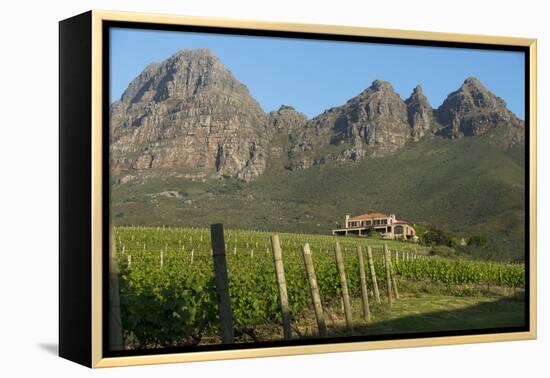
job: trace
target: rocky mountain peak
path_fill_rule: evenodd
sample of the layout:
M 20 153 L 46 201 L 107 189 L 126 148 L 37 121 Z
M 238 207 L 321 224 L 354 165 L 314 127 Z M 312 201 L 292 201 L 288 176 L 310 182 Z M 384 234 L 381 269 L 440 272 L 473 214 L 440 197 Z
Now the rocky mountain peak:
M 277 111 L 279 112 L 288 111 L 296 111 L 296 110 L 293 106 L 287 105 L 282 104 L 278 109 Z
M 485 108 L 497 108 L 495 107 L 505 108 L 506 104 L 503 99 L 500 98 L 491 93 L 477 78 L 473 77 L 468 77 L 464 82 L 457 92 L 464 96 L 464 99 L 472 102 L 474 106 Z
M 399 95 L 395 91 L 393 87 L 389 82 L 381 80 L 374 80 L 371 85 L 362 92 L 357 96 L 350 99 L 347 103 L 350 104 L 365 104 L 374 102 L 385 103 L 392 103 L 392 105 L 396 105 L 403 102 Z
M 359 160 L 367 156 L 376 156 L 395 151 L 404 145 L 410 133 L 407 121 L 407 107 L 401 98 L 394 90 L 390 83 L 380 80 L 375 80 L 371 85 L 357 96 L 350 99 L 344 105 L 333 108 L 309 121 L 306 126 L 307 132 L 301 135 L 293 151 L 297 149 L 304 151 L 317 150 L 327 145 L 349 145 L 337 156 L 331 156 L 330 159 L 343 160 Z M 312 145 L 311 141 L 315 141 L 319 146 Z M 300 167 L 309 165 L 300 163 Z
M 178 58 L 186 60 L 198 60 L 203 58 L 210 59 L 215 61 L 219 61 L 219 59 L 215 53 L 211 49 L 207 48 L 198 48 L 194 49 L 184 49 L 179 51 L 172 55 L 172 57 Z
M 170 57 L 163 63 L 166 67 L 166 72 L 182 77 L 187 75 L 190 71 L 197 71 L 197 73 L 203 75 L 205 79 L 218 75 L 223 77 L 226 79 L 231 79 L 235 80 L 233 76 L 227 68 L 222 63 L 216 55 L 209 49 L 187 49 L 177 52 Z M 199 84 L 204 86 L 208 85 L 208 81 L 204 80 Z
M 247 87 L 238 81 L 228 69 L 224 66 L 216 55 L 210 49 L 185 49 L 174 54 L 161 63 L 154 63 L 149 65 L 131 82 L 126 90 L 122 95 L 120 101 L 128 107 L 134 103 L 153 102 L 157 103 L 168 99 L 173 100 L 185 100 L 202 92 L 211 90 L 216 91 L 224 91 L 251 98 Z
M 239 82 L 209 49 L 181 50 L 159 64 L 150 65 L 131 82 L 121 99 L 111 105 L 111 165 L 114 172 L 155 168 L 174 168 L 197 169 L 205 173 L 225 177 L 235 177 L 248 181 L 262 173 L 265 166 L 264 146 L 268 143 L 266 116 L 250 94 L 246 86 Z
M 383 98 L 387 96 L 394 98 L 399 96 L 395 91 L 393 87 L 389 82 L 382 80 L 374 80 L 369 87 L 362 91 L 359 95 L 348 100 L 348 103 L 353 102 L 361 101 L 366 98 L 371 98 L 374 94 Z
M 413 89 L 412 96 L 417 95 L 417 96 L 424 95 L 422 86 L 419 84 Z
M 448 102 L 456 99 L 456 105 L 467 106 L 471 109 L 476 108 L 487 108 L 485 109 L 497 108 L 501 109 L 506 107 L 505 101 L 491 93 L 476 77 L 469 77 L 464 82 L 459 89 L 449 95 L 445 101 L 449 100 Z
M 474 87 L 483 88 L 485 91 L 486 89 L 483 85 L 480 80 L 473 76 L 469 76 L 471 77 L 466 78 L 463 83 L 463 86 Z
M 408 122 L 411 128 L 411 134 L 414 141 L 418 141 L 427 133 L 432 129 L 433 123 L 433 112 L 432 107 L 425 95 L 421 86 L 417 85 L 413 90 L 411 95 L 405 102 L 407 106 L 407 116 Z
M 166 84 L 159 96 L 162 99 L 179 97 L 184 98 L 194 95 L 202 91 L 211 89 L 219 91 L 224 91 L 242 96 L 250 97 L 250 94 L 246 86 L 238 81 L 211 50 L 205 49 L 199 49 L 197 50 L 184 50 L 174 55 L 166 61 L 165 74 L 170 79 Z
M 438 120 L 445 127 L 441 133 L 453 138 L 460 138 L 466 136 L 475 136 L 498 130 L 503 134 L 503 143 L 509 145 L 523 141 L 524 123 L 507 108 L 505 101 L 491 92 L 475 77 L 468 77 L 459 89 L 450 94 L 436 111 Z
M 278 110 L 270 112 L 268 115 L 268 130 L 280 133 L 289 133 L 293 131 L 301 128 L 304 126 L 308 119 L 306 115 L 302 113 L 297 111 L 294 107 L 286 105 L 281 105 Z
M 428 105 L 431 107 L 427 98 L 424 94 L 423 89 L 421 85 L 417 85 L 413 90 L 409 98 L 404 102 L 409 103 L 420 103 Z
M 389 82 L 382 80 L 377 80 L 374 80 L 371 85 L 368 89 L 379 91 L 387 90 L 388 91 L 394 91 L 393 86 Z

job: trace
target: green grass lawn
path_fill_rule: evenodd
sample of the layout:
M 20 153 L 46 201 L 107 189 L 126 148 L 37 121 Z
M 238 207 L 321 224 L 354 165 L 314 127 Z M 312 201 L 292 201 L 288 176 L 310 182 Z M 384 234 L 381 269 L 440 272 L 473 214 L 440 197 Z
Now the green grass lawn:
M 425 295 L 419 297 L 405 294 L 390 308 L 374 312 L 371 325 L 357 327 L 357 332 L 363 334 L 380 334 L 458 330 L 509 327 L 524 325 L 524 301 L 511 297 L 465 297 Z
M 461 297 L 446 295 L 404 293 L 399 300 L 395 301 L 391 307 L 387 303 L 384 297 L 381 304 L 371 303 L 371 319 L 369 323 L 365 323 L 361 317 L 361 301 L 357 298 L 352 299 L 352 306 L 354 335 L 358 336 L 379 335 L 469 330 L 480 330 L 492 328 L 498 328 L 517 327 L 525 324 L 523 294 L 514 296 L 477 296 Z M 339 304 L 334 303 L 330 306 L 325 308 L 326 322 L 328 329 L 328 337 L 337 337 L 347 335 L 347 330 L 342 309 Z M 303 338 L 317 338 L 317 330 L 313 312 L 309 310 L 304 312 L 303 317 L 294 323 L 293 329 L 294 335 Z M 258 335 L 266 340 L 282 338 L 280 327 L 276 328 L 272 326 L 263 329 L 259 327 L 257 331 Z

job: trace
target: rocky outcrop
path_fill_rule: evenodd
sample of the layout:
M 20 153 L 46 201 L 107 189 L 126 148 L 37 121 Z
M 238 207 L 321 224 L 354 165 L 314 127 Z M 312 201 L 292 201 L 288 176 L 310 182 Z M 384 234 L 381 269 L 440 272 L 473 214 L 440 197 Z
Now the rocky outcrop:
M 357 96 L 347 101 L 344 105 L 330 109 L 309 121 L 305 126 L 304 130 L 297 138 L 297 142 L 290 150 L 290 155 L 295 161 L 290 168 L 299 168 L 308 167 L 316 163 L 322 163 L 329 160 L 349 160 L 356 161 L 368 156 L 378 156 L 396 151 L 402 147 L 410 137 L 410 127 L 407 120 L 407 106 L 387 81 L 375 80 L 371 86 Z M 337 153 L 332 152 L 325 156 L 308 157 L 308 151 L 322 151 L 331 145 L 341 147 Z
M 120 99 L 111 105 L 111 166 L 114 173 L 122 171 L 180 167 L 203 170 L 222 177 L 235 177 L 249 182 L 265 170 L 265 152 L 269 140 L 266 131 L 266 117 L 257 102 L 251 97 L 247 88 L 236 79 L 210 50 L 201 49 L 181 51 L 160 64 L 150 65 L 131 83 Z
M 414 89 L 411 95 L 405 102 L 407 109 L 408 122 L 411 128 L 411 137 L 414 141 L 418 141 L 427 134 L 430 133 L 434 126 L 433 111 L 432 107 L 424 94 L 421 86 L 417 85 Z
M 332 143 L 349 143 L 352 147 L 343 154 L 354 160 L 362 158 L 368 155 L 373 156 L 381 155 L 399 150 L 406 142 L 410 133 L 409 126 L 407 122 L 407 107 L 388 81 L 375 80 L 372 85 L 358 96 L 350 100 L 338 110 L 339 113 L 335 121 Z
M 436 112 L 439 121 L 444 127 L 441 131 L 442 135 L 452 138 L 458 138 L 481 135 L 492 132 L 498 132 L 502 143 L 507 146 L 524 142 L 524 122 L 515 116 L 511 111 L 507 109 L 505 101 L 488 91 L 478 79 L 471 77 L 466 79 L 461 87 L 456 91 L 450 94 Z
M 286 134 L 291 134 L 301 129 L 305 125 L 308 120 L 307 116 L 295 110 L 292 106 L 282 105 L 278 110 L 270 112 L 268 115 L 268 130 L 273 133 Z

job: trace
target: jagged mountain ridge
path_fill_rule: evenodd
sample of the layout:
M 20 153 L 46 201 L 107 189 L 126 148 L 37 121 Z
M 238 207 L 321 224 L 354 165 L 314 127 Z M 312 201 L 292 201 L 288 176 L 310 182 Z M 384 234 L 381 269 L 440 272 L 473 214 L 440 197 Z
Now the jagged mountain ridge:
M 377 80 L 368 88 L 342 105 L 330 109 L 311 119 L 289 106 L 283 106 L 277 111 L 265 113 L 243 84 L 239 82 L 209 49 L 180 51 L 161 63 L 151 64 L 131 82 L 119 101 L 114 102 L 111 107 L 111 167 L 113 175 L 141 174 L 156 169 L 190 168 L 206 176 L 235 178 L 245 181 L 252 181 L 264 173 L 270 159 L 276 153 L 285 156 L 285 169 L 303 169 L 332 160 L 351 161 L 394 153 L 410 142 L 415 142 L 427 137 L 460 138 L 495 133 L 499 142 L 505 148 L 524 141 L 524 123 L 506 108 L 504 101 L 490 92 L 476 78 L 468 78 L 458 90 L 450 94 L 439 108 L 433 109 L 420 87 L 416 87 L 408 99 L 403 101 L 388 82 Z M 274 147 L 274 140 L 286 139 L 279 147 Z

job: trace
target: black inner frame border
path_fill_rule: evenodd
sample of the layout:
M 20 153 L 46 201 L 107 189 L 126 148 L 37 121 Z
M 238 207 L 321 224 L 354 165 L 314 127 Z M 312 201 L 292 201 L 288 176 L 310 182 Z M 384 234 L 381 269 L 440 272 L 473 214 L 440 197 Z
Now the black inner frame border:
M 529 46 L 524 46 L 421 40 L 410 39 L 301 32 L 277 31 L 222 27 L 117 21 L 104 21 L 102 23 L 102 65 L 101 69 L 102 91 L 102 170 L 103 174 L 102 197 L 102 318 L 103 322 L 102 337 L 102 357 L 115 357 L 228 350 L 253 349 L 288 346 L 325 345 L 341 343 L 459 336 L 497 334 L 517 332 L 528 332 L 530 328 L 530 201 L 530 61 Z M 525 326 L 493 328 L 444 331 L 419 332 L 400 334 L 337 337 L 320 339 L 290 340 L 286 341 L 282 340 L 266 342 L 245 344 L 168 347 L 152 349 L 141 349 L 118 351 L 109 351 L 109 277 L 110 215 L 109 135 L 110 81 L 110 28 L 118 28 L 163 31 L 171 31 L 248 36 L 350 42 L 356 42 L 430 47 L 463 48 L 481 50 L 524 52 L 525 134 L 525 222 L 524 226 L 525 244 L 525 306 L 524 310 Z

